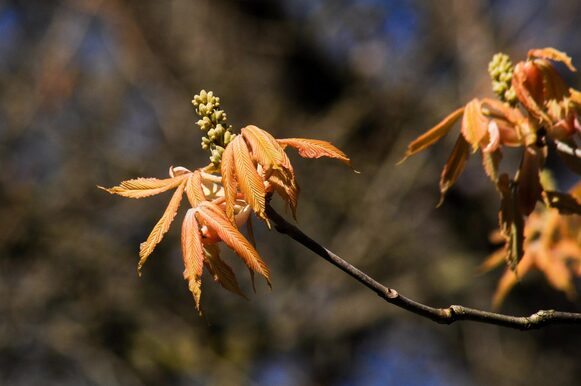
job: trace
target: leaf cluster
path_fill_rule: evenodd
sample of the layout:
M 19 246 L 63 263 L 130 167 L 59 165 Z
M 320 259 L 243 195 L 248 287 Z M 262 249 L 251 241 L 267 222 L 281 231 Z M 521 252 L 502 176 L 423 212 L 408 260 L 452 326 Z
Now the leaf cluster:
M 499 257 L 507 261 L 509 269 L 499 286 L 494 302 L 497 306 L 515 282 L 517 270 L 523 274 L 533 266 L 543 271 L 555 288 L 571 293 L 570 277 L 559 263 L 563 259 L 555 259 L 550 263 L 540 263 L 539 256 L 553 255 L 546 250 L 552 248 L 554 229 L 550 227 L 538 230 L 539 217 L 550 216 L 557 218 L 556 222 L 561 223 L 560 215 L 581 214 L 581 198 L 577 194 L 556 191 L 543 177 L 545 163 L 549 150 L 556 151 L 573 171 L 581 173 L 581 152 L 577 150 L 577 141 L 581 134 L 581 92 L 568 87 L 555 68 L 553 62 L 561 62 L 572 72 L 576 71 L 569 56 L 553 48 L 530 49 L 527 59 L 518 63 L 513 67 L 508 57 L 503 54 L 495 55 L 489 66 L 494 91 L 500 99 L 474 98 L 464 106 L 454 111 L 435 126 L 410 143 L 401 162 L 411 156 L 432 146 L 452 130 L 456 122 L 461 121 L 461 125 L 455 145 L 440 175 L 440 206 L 444 200 L 446 194 L 458 179 L 471 155 L 480 151 L 484 171 L 496 187 L 500 200 L 498 235 L 502 238 L 504 245 L 490 261 L 497 262 Z M 504 147 L 521 149 L 521 163 L 511 178 L 508 172 L 500 172 Z M 558 239 L 575 239 L 581 230 L 574 226 L 566 232 L 558 232 Z M 531 235 L 548 233 L 540 245 Z M 540 202 L 546 212 L 533 213 Z M 572 258 L 578 258 L 577 252 L 567 248 Z M 559 273 L 559 281 L 551 269 L 558 266 Z M 542 243 L 544 253 L 539 252 Z

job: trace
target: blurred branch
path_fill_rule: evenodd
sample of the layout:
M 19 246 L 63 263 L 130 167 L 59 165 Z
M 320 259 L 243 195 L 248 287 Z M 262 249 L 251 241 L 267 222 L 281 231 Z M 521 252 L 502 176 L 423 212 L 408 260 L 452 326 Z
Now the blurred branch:
M 374 292 L 380 297 L 389 303 L 442 324 L 451 324 L 457 321 L 468 320 L 522 330 L 537 329 L 548 325 L 559 324 L 581 324 L 581 313 L 573 313 L 550 310 L 541 310 L 529 316 L 513 316 L 474 309 L 458 305 L 452 305 L 446 308 L 436 308 L 422 304 L 399 294 L 397 290 L 384 286 L 334 253 L 325 248 L 305 234 L 298 228 L 288 222 L 268 204 L 266 210 L 267 216 L 275 225 L 277 231 L 288 236 L 331 263 Z

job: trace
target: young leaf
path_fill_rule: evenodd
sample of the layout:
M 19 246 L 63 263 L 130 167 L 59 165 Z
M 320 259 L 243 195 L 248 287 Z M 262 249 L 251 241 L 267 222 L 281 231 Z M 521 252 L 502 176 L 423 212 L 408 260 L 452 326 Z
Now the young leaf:
M 492 308 L 495 310 L 499 309 L 506 296 L 510 291 L 518 282 L 518 278 L 523 276 L 529 271 L 530 271 L 533 265 L 533 259 L 527 253 L 522 259 L 518 266 L 515 270 L 507 269 L 504 273 L 499 282 L 496 290 L 493 296 L 492 304 Z
M 536 75 L 534 76 L 541 77 L 540 71 L 539 71 L 532 62 L 522 62 L 517 64 L 513 73 L 512 82 L 512 86 L 517 96 L 520 103 L 532 114 L 547 124 L 551 125 L 551 119 L 541 108 L 531 93 L 528 87 L 532 87 L 537 83 L 539 83 L 538 79 L 527 81 L 527 76 Z M 535 91 L 542 99 L 542 89 L 541 92 Z
M 290 167 L 290 162 L 283 150 L 274 137 L 273 137 L 267 132 L 253 125 L 249 125 L 241 130 L 242 135 L 249 145 L 254 159 L 264 168 L 266 176 L 273 169 L 277 170 Z
M 481 152 L 482 156 L 482 161 L 484 170 L 487 176 L 495 183 L 497 182 L 498 178 L 498 170 L 500 162 L 502 159 L 502 154 L 500 150 L 497 150 L 493 152 Z
M 480 109 L 481 104 L 479 100 L 475 98 L 466 105 L 464 112 L 461 130 L 462 134 L 468 143 L 470 143 L 472 147 L 472 151 L 474 152 L 478 149 L 480 142 L 484 137 L 488 130 L 488 123 Z
M 541 150 L 528 147 L 524 151 L 523 157 L 517 179 L 517 199 L 520 212 L 527 217 L 533 210 L 542 193 L 542 187 L 540 182 L 541 154 Z
M 188 178 L 187 182 L 185 187 L 186 195 L 192 207 L 196 207 L 199 203 L 206 200 L 203 190 L 202 185 L 201 175 L 199 170 L 195 170 Z
M 457 122 L 464 112 L 464 107 L 461 107 L 450 114 L 434 127 L 417 138 L 408 145 L 405 155 L 398 163 L 399 164 L 403 163 L 407 158 L 429 147 L 437 142 L 449 132 L 454 124 Z
M 562 52 L 550 47 L 540 49 L 533 49 L 529 50 L 528 55 L 529 58 L 537 58 L 548 59 L 559 62 L 565 64 L 570 71 L 575 72 L 576 70 L 572 63 L 572 59 L 566 53 Z
M 296 220 L 296 211 L 298 203 L 299 187 L 294 179 L 285 179 L 284 175 L 278 171 L 274 171 L 269 178 L 268 182 L 269 181 L 273 188 L 283 199 L 289 205 L 294 219 Z
M 236 277 L 231 267 L 224 261 L 220 257 L 220 253 L 218 245 L 214 244 L 212 245 L 205 245 L 204 250 L 205 258 L 204 263 L 214 280 L 220 284 L 223 288 L 244 298 L 247 299 L 241 290 Z
M 503 174 L 498 178 L 497 188 L 501 196 L 501 203 L 499 213 L 499 227 L 507 242 L 507 254 L 506 259 L 509 266 L 514 271 L 524 254 L 524 218 L 519 209 L 515 184 L 509 178 L 507 174 Z
M 237 183 L 235 175 L 234 147 L 231 142 L 224 151 L 222 155 L 221 167 L 222 183 L 224 190 L 226 216 L 231 221 L 229 222 L 234 223 L 234 206 L 237 194 Z
M 232 143 L 234 154 L 234 164 L 237 180 L 241 191 L 245 199 L 257 215 L 262 219 L 266 220 L 265 209 L 265 190 L 264 183 L 259 175 L 253 162 L 246 144 L 242 136 L 237 136 Z
M 140 259 L 138 265 L 138 272 L 141 273 L 141 270 L 148 257 L 153 251 L 156 246 L 162 239 L 165 234 L 168 230 L 178 210 L 184 192 L 185 182 L 182 177 L 182 183 L 178 186 L 171 199 L 163 215 L 155 226 L 145 242 L 141 243 L 139 255 Z
M 195 209 L 192 208 L 187 211 L 182 226 L 182 232 L 181 239 L 184 268 L 183 278 L 188 281 L 188 286 L 194 297 L 196 308 L 201 312 L 200 306 L 201 288 L 201 277 L 203 269 L 204 255 L 202 243 L 202 238 L 199 230 L 198 223 L 195 217 Z
M 566 193 L 554 191 L 544 191 L 544 200 L 547 206 L 554 208 L 558 210 L 560 214 L 568 215 L 573 214 L 581 215 L 581 205 L 577 199 L 573 195 Z
M 198 214 L 207 226 L 213 229 L 217 234 L 221 240 L 238 254 L 249 268 L 264 276 L 270 286 L 271 284 L 269 271 L 256 250 L 232 224 L 228 220 L 220 208 L 214 204 L 209 202 L 202 202 L 199 207 Z
M 140 178 L 124 181 L 118 186 L 110 188 L 106 188 L 99 186 L 98 187 L 112 194 L 116 194 L 130 198 L 143 198 L 156 195 L 176 187 L 186 178 L 182 175 L 176 177 L 167 179 L 145 178 Z
M 301 156 L 305 158 L 313 158 L 328 157 L 337 159 L 346 164 L 347 166 L 352 167 L 350 159 L 340 150 L 327 141 L 301 138 L 290 138 L 286 139 L 279 139 L 278 143 L 284 146 L 290 146 L 296 148 Z
M 436 207 L 441 206 L 447 192 L 453 185 L 463 170 L 470 153 L 469 150 L 470 148 L 468 143 L 462 134 L 460 134 L 452 151 L 442 171 L 440 179 L 440 200 Z

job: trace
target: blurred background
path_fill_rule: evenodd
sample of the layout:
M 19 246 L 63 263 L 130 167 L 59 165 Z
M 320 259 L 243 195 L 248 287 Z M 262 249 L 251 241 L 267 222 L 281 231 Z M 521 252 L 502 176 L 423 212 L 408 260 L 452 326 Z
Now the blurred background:
M 136 273 L 139 246 L 163 212 L 170 193 L 140 201 L 111 196 L 95 188 L 137 177 L 165 177 L 170 164 L 195 168 L 207 163 L 190 100 L 201 88 L 215 91 L 235 128 L 252 123 L 280 137 L 308 137 L 329 140 L 348 153 L 360 175 L 331 160 L 304 160 L 290 152 L 302 190 L 298 213 L 299 225 L 305 232 L 384 283 L 417 300 L 435 306 L 458 304 L 487 309 L 502 269 L 482 275 L 477 267 L 494 248 L 487 237 L 496 226 L 497 196 L 475 157 L 441 208 L 436 210 L 439 173 L 454 142 L 454 136 L 396 168 L 408 142 L 474 96 L 492 96 L 486 66 L 494 52 L 505 51 L 515 62 L 524 58 L 529 48 L 551 46 L 565 51 L 581 66 L 581 1 L 468 0 L 417 1 L 411 0 L 185 0 L 159 1 L 117 0 L 0 1 L 0 385 L 574 385 L 581 379 L 580 328 L 559 326 L 526 333 L 467 322 L 444 327 L 387 304 L 329 264 L 283 236 L 258 224 L 255 229 L 259 250 L 273 272 L 272 292 L 260 281 L 254 295 L 245 269 L 232 254 L 224 254 L 237 272 L 250 301 L 229 294 L 205 276 L 202 301 L 206 318 L 199 318 L 182 274 L 179 228 L 183 211 L 149 260 L 140 279 Z M 581 301 L 571 302 L 550 287 L 540 274 L 529 274 L 509 296 L 501 311 L 512 314 L 528 314 L 544 307 L 581 312 Z M 572 176 L 558 173 L 561 189 L 569 188 Z M 580 76 L 563 73 L 574 87 L 581 87 Z

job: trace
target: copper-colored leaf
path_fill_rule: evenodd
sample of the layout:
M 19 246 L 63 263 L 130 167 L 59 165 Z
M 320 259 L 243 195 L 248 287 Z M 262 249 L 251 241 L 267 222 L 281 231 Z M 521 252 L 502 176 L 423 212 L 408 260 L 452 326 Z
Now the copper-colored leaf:
M 482 157 L 483 167 L 486 174 L 495 184 L 498 179 L 498 170 L 500 162 L 502 159 L 502 154 L 500 150 L 497 150 L 493 152 L 482 152 Z
M 532 62 L 520 62 L 515 67 L 512 79 L 512 86 L 521 104 L 532 114 L 546 123 L 551 125 L 551 121 L 549 117 L 538 104 L 542 102 L 542 81 L 540 72 Z M 539 84 L 541 89 L 537 90 Z M 531 79 L 534 75 L 535 79 Z
M 548 59 L 559 62 L 565 64 L 570 71 L 575 72 L 576 70 L 572 63 L 572 59 L 565 53 L 555 49 L 551 47 L 539 49 L 533 49 L 529 50 L 528 55 L 529 58 L 537 58 Z
M 186 195 L 192 207 L 196 207 L 199 203 L 206 200 L 203 190 L 202 186 L 202 182 L 201 175 L 199 170 L 195 170 L 188 178 L 185 188 Z
M 545 202 L 547 206 L 557 209 L 561 214 L 567 215 L 574 214 L 581 215 L 581 204 L 575 197 L 570 194 L 561 192 L 553 191 L 545 191 L 544 194 Z
M 220 284 L 225 289 L 231 292 L 239 295 L 246 299 L 246 297 L 241 290 L 236 277 L 231 267 L 224 261 L 220 257 L 219 247 L 214 244 L 212 245 L 205 245 L 204 250 L 205 258 L 204 263 L 214 280 Z
M 246 201 L 260 218 L 266 220 L 265 209 L 265 190 L 264 183 L 259 175 L 253 162 L 246 144 L 242 136 L 237 136 L 232 143 L 234 154 L 234 164 L 237 180 L 241 191 Z
M 459 119 L 462 115 L 464 111 L 464 107 L 461 107 L 451 113 L 435 126 L 423 134 L 418 137 L 408 145 L 406 152 L 403 158 L 397 163 L 399 164 L 403 163 L 407 158 L 431 146 L 437 142 L 449 132 L 453 126 Z
M 499 213 L 499 227 L 503 235 L 507 241 L 507 262 L 510 268 L 514 270 L 524 255 L 524 219 L 519 209 L 517 197 L 516 186 L 509 178 L 507 174 L 501 174 L 498 179 L 497 188 L 501 196 L 501 201 Z
M 235 176 L 235 170 L 234 147 L 232 141 L 225 149 L 222 155 L 221 168 L 222 180 L 222 184 L 224 188 L 225 205 L 226 217 L 234 224 L 234 206 L 237 194 L 237 182 Z
M 285 179 L 284 175 L 278 171 L 274 171 L 271 175 L 268 180 L 271 184 L 273 188 L 283 199 L 289 206 L 291 210 L 293 216 L 296 220 L 296 211 L 298 203 L 299 187 L 294 179 Z
M 110 193 L 119 195 L 130 198 L 143 198 L 156 195 L 176 187 L 186 178 L 182 175 L 176 177 L 167 179 L 145 178 L 140 178 L 124 181 L 118 186 L 110 188 L 106 188 L 99 186 L 99 188 L 105 190 Z
M 479 100 L 475 98 L 466 105 L 464 111 L 461 129 L 462 134 L 468 143 L 471 144 L 473 152 L 477 150 L 480 144 L 480 142 L 484 137 L 488 130 L 488 124 L 487 120 L 482 113 L 480 108 L 481 104 Z
M 195 209 L 188 210 L 183 221 L 181 239 L 184 268 L 183 276 L 188 282 L 188 286 L 194 297 L 196 307 L 200 312 L 201 282 L 201 277 L 203 269 L 204 255 L 202 243 L 202 238 L 199 230 L 198 223 L 195 217 Z
M 278 142 L 283 145 L 287 145 L 296 148 L 301 156 L 305 158 L 313 158 L 328 157 L 337 159 L 351 167 L 351 161 L 343 152 L 327 141 L 313 139 L 297 138 L 288 138 L 286 139 L 279 139 Z
M 523 215 L 528 216 L 533 211 L 537 201 L 540 199 L 542 188 L 540 181 L 540 172 L 542 155 L 540 150 L 528 146 L 524 151 L 522 160 L 517 179 L 518 188 L 517 189 L 517 199 L 520 211 Z
M 214 204 L 209 202 L 201 202 L 198 213 L 200 217 L 208 227 L 212 228 L 217 234 L 221 240 L 238 254 L 249 268 L 264 276 L 270 286 L 270 275 L 268 269 L 256 250 L 236 228 L 230 223 L 222 210 Z
M 554 288 L 563 292 L 571 299 L 575 296 L 575 289 L 572 282 L 572 277 L 571 273 L 566 265 L 564 260 L 559 259 L 551 254 L 548 250 L 542 249 L 537 253 L 539 254 L 536 260 L 537 268 L 544 274 L 550 285 Z
M 526 254 L 522 259 L 515 270 L 507 269 L 504 273 L 499 282 L 496 290 L 493 296 L 492 307 L 496 310 L 500 307 L 506 296 L 510 291 L 518 282 L 519 278 L 525 275 L 531 269 L 533 265 L 533 261 L 532 256 Z
M 276 169 L 287 168 L 291 165 L 283 150 L 274 137 L 267 132 L 253 125 L 249 125 L 241 130 L 242 135 L 249 145 L 255 160 L 264 168 L 266 173 L 270 173 L 270 169 Z
M 485 261 L 480 265 L 478 270 L 481 272 L 486 272 L 491 270 L 499 265 L 506 260 L 507 251 L 505 246 L 497 250 L 487 257 Z
M 455 145 L 442 171 L 440 179 L 440 200 L 437 206 L 439 207 L 443 203 L 446 193 L 453 185 L 463 170 L 470 153 L 470 148 L 469 144 L 465 139 L 463 135 L 459 135 Z
M 174 193 L 163 215 L 155 226 L 145 242 L 141 243 L 139 255 L 140 259 L 138 265 L 138 272 L 140 272 L 149 255 L 151 254 L 156 246 L 162 239 L 165 234 L 168 230 L 178 210 L 184 192 L 185 182 L 182 177 L 182 182 L 178 187 Z

